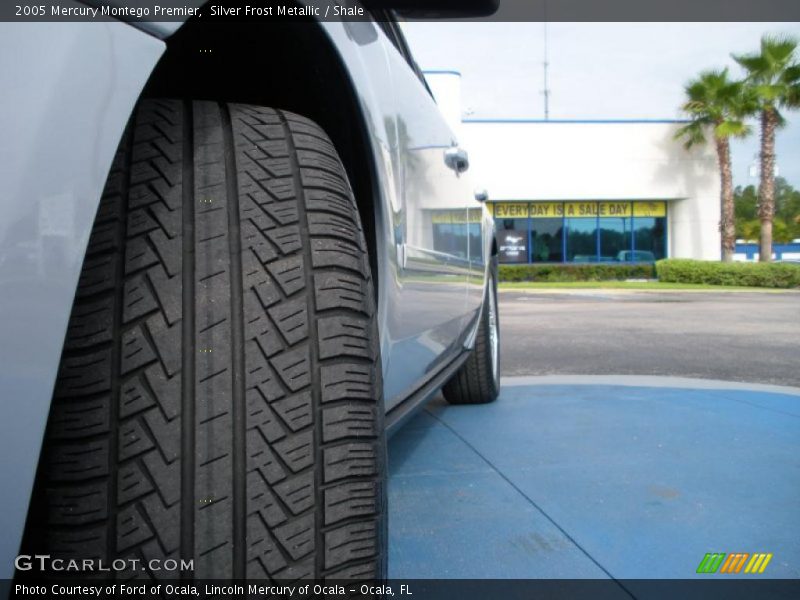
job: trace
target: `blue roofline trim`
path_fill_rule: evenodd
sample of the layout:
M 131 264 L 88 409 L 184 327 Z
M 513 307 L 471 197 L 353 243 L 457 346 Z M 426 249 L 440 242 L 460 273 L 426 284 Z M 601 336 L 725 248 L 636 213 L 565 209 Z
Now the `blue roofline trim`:
M 676 119 L 551 119 L 547 120 L 543 119 L 528 119 L 520 118 L 498 119 L 487 119 L 480 118 L 476 119 L 463 119 L 462 123 L 518 123 L 565 124 L 569 123 L 574 124 L 683 124 L 688 123 L 691 121 Z
M 460 77 L 462 76 L 461 72 L 454 70 L 422 70 L 423 75 L 428 75 L 445 74 L 456 75 Z

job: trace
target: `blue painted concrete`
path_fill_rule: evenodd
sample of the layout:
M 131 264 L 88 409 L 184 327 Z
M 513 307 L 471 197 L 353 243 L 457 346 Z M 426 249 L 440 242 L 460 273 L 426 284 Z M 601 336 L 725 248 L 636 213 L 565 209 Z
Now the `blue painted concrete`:
M 506 385 L 498 401 L 492 405 L 452 407 L 439 398 L 389 441 L 390 576 L 400 578 L 528 578 L 548 577 L 683 578 L 695 576 L 695 569 L 706 552 L 771 552 L 775 555 L 763 576 L 800 578 L 800 397 L 766 392 L 581 385 Z

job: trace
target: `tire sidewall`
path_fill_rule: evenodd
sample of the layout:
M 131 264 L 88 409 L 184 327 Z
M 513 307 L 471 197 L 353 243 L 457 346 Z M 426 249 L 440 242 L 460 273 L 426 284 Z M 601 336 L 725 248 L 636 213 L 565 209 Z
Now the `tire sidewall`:
M 491 398 L 493 399 L 498 395 L 500 388 L 500 375 L 501 355 L 500 332 L 498 301 L 498 287 L 497 282 L 498 270 L 497 257 L 492 257 L 487 284 L 487 292 L 485 302 L 485 309 L 482 316 L 483 320 L 483 333 L 487 350 L 485 360 L 491 388 Z M 496 362 L 492 359 L 491 314 L 492 302 L 494 309 L 494 325 L 497 343 Z

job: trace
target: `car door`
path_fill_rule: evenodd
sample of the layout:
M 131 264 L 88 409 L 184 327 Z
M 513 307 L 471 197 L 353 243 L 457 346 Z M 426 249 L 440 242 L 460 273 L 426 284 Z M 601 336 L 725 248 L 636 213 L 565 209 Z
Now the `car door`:
M 379 23 L 388 39 L 387 56 L 396 111 L 394 144 L 398 151 L 401 213 L 394 217 L 395 248 L 398 258 L 397 278 L 392 306 L 384 332 L 389 338 L 388 366 L 384 369 L 387 409 L 406 397 L 425 380 L 452 359 L 462 346 L 470 311 L 467 292 L 470 275 L 470 246 L 468 204 L 474 201 L 468 175 L 464 170 L 466 157 L 436 105 L 411 57 L 397 23 L 387 20 Z

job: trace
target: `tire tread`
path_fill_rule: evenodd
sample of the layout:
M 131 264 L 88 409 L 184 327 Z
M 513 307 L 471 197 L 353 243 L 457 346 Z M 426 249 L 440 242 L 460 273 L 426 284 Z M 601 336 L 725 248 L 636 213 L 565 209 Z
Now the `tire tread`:
M 194 558 L 194 573 L 183 573 L 184 578 L 230 579 L 235 577 L 289 579 L 348 575 L 372 579 L 386 574 L 385 444 L 374 295 L 363 233 L 345 172 L 327 135 L 307 118 L 267 108 L 202 101 L 146 100 L 141 103 L 116 156 L 98 212 L 67 333 L 25 543 L 58 557 L 115 559 Z M 146 570 L 118 573 L 120 579 L 177 576 Z

